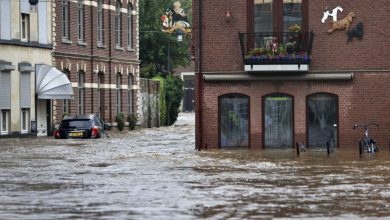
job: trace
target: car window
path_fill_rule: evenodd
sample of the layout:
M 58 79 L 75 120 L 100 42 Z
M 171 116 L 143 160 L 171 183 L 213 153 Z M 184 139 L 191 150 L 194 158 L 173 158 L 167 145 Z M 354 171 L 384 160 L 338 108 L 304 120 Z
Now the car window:
M 78 128 L 76 129 L 90 128 L 91 126 L 91 121 L 89 120 L 64 120 L 61 125 L 61 128 L 65 129 Z
M 102 126 L 100 122 L 97 117 L 94 117 L 94 121 L 96 126 L 101 127 Z

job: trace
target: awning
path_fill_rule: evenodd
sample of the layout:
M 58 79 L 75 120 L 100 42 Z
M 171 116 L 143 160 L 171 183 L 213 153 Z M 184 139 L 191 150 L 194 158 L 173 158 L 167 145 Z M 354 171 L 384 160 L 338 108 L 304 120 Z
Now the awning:
M 48 65 L 36 65 L 36 94 L 38 95 L 38 99 L 73 99 L 74 95 L 73 96 L 73 91 L 71 83 L 66 75 L 62 72 L 56 68 Z

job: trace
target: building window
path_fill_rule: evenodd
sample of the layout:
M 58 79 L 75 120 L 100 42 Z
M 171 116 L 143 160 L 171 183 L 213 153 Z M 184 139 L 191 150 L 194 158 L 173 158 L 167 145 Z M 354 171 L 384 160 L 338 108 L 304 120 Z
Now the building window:
M 84 43 L 84 9 L 83 0 L 78 0 L 77 4 L 78 8 L 78 41 L 80 43 Z
M 103 111 L 104 101 L 104 95 L 102 85 L 104 82 L 104 76 L 102 72 L 99 72 L 98 74 L 97 85 L 97 89 L 98 95 L 97 93 L 98 103 L 98 107 L 99 113 L 100 115 Z
M 1 112 L 0 122 L 1 124 L 1 135 L 5 135 L 9 134 L 10 128 L 10 110 L 6 110 L 2 109 Z
M 122 27 L 121 26 L 121 2 L 118 0 L 116 1 L 115 10 L 115 44 L 117 48 L 119 47 L 120 49 L 121 45 L 121 31 Z
M 62 39 L 65 40 L 69 40 L 69 9 L 68 0 L 62 0 Z
M 133 76 L 134 75 L 130 74 L 128 76 L 128 114 L 133 113 L 133 108 L 132 110 L 133 102 L 132 104 L 133 100 L 133 92 L 132 88 L 133 82 Z
M 30 21 L 29 14 L 22 13 L 21 16 L 21 40 L 25 42 L 28 42 L 30 38 Z
M 103 32 L 104 34 L 103 23 L 103 0 L 98 0 L 97 7 L 97 43 L 99 47 L 102 47 L 104 43 Z
M 291 96 L 283 94 L 273 94 L 267 96 L 263 98 L 264 113 L 263 117 L 264 133 L 264 143 L 265 147 L 270 148 L 291 148 L 293 145 L 293 100 Z
M 29 114 L 30 110 L 26 108 L 25 108 L 21 110 L 21 133 L 24 134 L 28 133 L 29 131 Z
M 116 76 L 116 112 L 117 114 L 121 112 L 121 75 L 119 72 Z
M 220 116 L 219 114 L 220 138 L 220 148 L 243 147 L 249 147 L 249 97 L 244 95 L 238 94 L 227 94 L 219 97 L 219 108 Z
M 127 19 L 128 21 L 127 32 L 127 36 L 128 50 L 132 50 L 133 48 L 132 44 L 133 38 L 132 40 L 133 34 L 133 29 L 132 25 L 133 21 L 132 14 L 132 6 L 130 3 L 128 6 L 128 12 L 127 17 L 128 15 Z
M 63 116 L 69 113 L 70 113 L 70 103 L 68 99 L 64 99 L 63 102 Z M 70 80 L 70 74 L 69 70 L 65 70 L 63 71 L 69 80 Z
M 254 18 L 249 22 L 252 22 L 251 28 L 253 29 L 248 32 L 284 32 L 289 32 L 289 27 L 290 27 L 296 24 L 302 27 L 303 25 L 303 0 L 280 0 L 264 1 L 254 0 L 252 5 L 249 7 L 251 12 L 250 16 Z
M 78 110 L 79 114 L 84 114 L 84 94 L 85 90 L 84 85 L 85 79 L 85 75 L 83 71 L 81 71 L 79 72 L 78 85 Z

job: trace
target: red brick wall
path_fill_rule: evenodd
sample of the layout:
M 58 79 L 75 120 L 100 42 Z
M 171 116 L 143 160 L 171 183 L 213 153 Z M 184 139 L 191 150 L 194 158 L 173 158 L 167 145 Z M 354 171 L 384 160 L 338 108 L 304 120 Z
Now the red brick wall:
M 324 1 L 314 0 L 309 2 L 309 30 L 314 32 L 314 42 L 309 73 L 320 73 L 324 72 L 335 73 L 346 72 L 355 74 L 352 81 L 266 81 L 202 82 L 202 97 L 196 97 L 197 104 L 197 122 L 202 122 L 202 128 L 197 123 L 197 146 L 202 140 L 202 148 L 218 148 L 218 96 L 228 93 L 240 93 L 250 96 L 250 136 L 251 148 L 262 148 L 262 96 L 272 93 L 285 93 L 294 96 L 294 140 L 306 140 L 306 96 L 315 93 L 324 92 L 337 95 L 339 100 L 339 147 L 344 148 L 357 148 L 357 141 L 363 134 L 362 130 L 352 130 L 353 123 L 374 121 L 380 124 L 379 128 L 370 130 L 370 134 L 378 140 L 379 146 L 388 147 L 390 136 L 390 92 L 388 88 L 390 84 L 390 70 L 389 53 L 390 43 L 389 22 L 386 18 L 390 7 L 387 0 L 382 0 L 373 2 L 360 0 L 356 1 Z M 244 71 L 239 42 L 238 32 L 247 32 L 247 1 L 202 1 L 202 72 L 235 71 Z M 339 20 L 345 17 L 347 13 L 353 11 L 356 15 L 351 27 L 362 21 L 364 25 L 364 36 L 362 41 L 355 39 L 351 42 L 347 42 L 347 36 L 345 31 L 337 31 L 331 35 L 327 33 L 330 17 L 324 25 L 321 20 L 325 7 L 333 8 L 339 5 L 345 10 L 337 15 Z M 194 29 L 194 42 L 196 47 L 198 32 L 198 0 L 193 0 Z M 232 14 L 231 22 L 226 22 L 224 16 L 228 8 Z M 201 132 L 203 139 L 199 140 Z M 202 119 L 198 118 L 201 114 Z
M 116 91 L 113 87 L 116 83 L 116 74 L 120 73 L 122 77 L 121 84 L 128 85 L 128 74 L 133 74 L 133 85 L 139 85 L 138 80 L 139 61 L 137 55 L 138 51 L 137 46 L 137 17 L 133 15 L 132 23 L 133 29 L 133 39 L 132 46 L 135 50 L 128 50 L 127 35 L 127 13 L 121 13 L 122 21 L 121 44 L 122 49 L 115 49 L 115 35 L 114 31 L 115 23 L 115 11 L 107 8 L 115 9 L 115 0 L 104 0 L 103 19 L 103 26 L 104 32 L 103 41 L 104 47 L 98 47 L 97 42 L 97 12 L 96 1 L 92 1 L 92 5 L 84 5 L 84 37 L 86 45 L 78 44 L 77 21 L 77 5 L 76 1 L 69 1 L 69 24 L 70 39 L 71 43 L 62 42 L 62 21 L 61 0 L 56 0 L 55 16 L 56 30 L 54 52 L 54 60 L 53 64 L 59 69 L 68 69 L 70 73 L 70 81 L 77 84 L 78 80 L 78 71 L 82 69 L 85 73 L 85 82 L 87 85 L 84 91 L 84 113 L 95 113 L 99 112 L 97 96 L 98 92 L 96 87 L 98 78 L 97 71 L 102 72 L 105 81 L 101 83 L 112 87 L 102 89 L 104 106 L 101 112 L 101 116 L 105 121 L 110 123 L 114 122 L 116 113 Z M 70 100 L 70 114 L 78 114 L 78 88 L 74 86 L 74 100 Z M 121 111 L 128 113 L 128 93 L 126 88 L 121 91 Z M 63 100 L 56 100 L 56 108 L 55 114 L 57 123 L 60 120 L 63 113 Z M 136 113 L 138 108 L 137 103 L 137 97 L 138 89 L 133 90 L 132 109 Z M 122 1 L 122 8 L 127 9 L 128 5 L 127 1 Z M 136 4 L 132 8 L 137 9 Z

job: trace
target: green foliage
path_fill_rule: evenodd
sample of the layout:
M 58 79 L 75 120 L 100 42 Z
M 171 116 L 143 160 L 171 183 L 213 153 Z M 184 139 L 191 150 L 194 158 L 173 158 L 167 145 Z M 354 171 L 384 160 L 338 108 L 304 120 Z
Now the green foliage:
M 171 125 L 175 122 L 177 118 L 179 113 L 179 109 L 181 102 L 182 99 L 184 95 L 183 82 L 179 77 L 170 75 L 166 77 L 165 84 L 165 96 L 168 115 L 167 113 L 167 125 Z
M 161 31 L 162 25 L 161 16 L 164 15 L 167 8 L 171 7 L 175 0 L 139 0 L 140 8 L 140 49 L 141 71 L 141 77 L 152 78 L 162 73 L 166 75 L 170 72 L 177 66 L 187 66 L 189 63 L 188 56 L 189 58 L 188 49 L 190 44 L 189 40 L 184 38 L 183 42 L 177 42 L 176 36 L 165 33 Z M 189 22 L 192 23 L 191 0 L 181 0 L 182 8 L 186 11 Z M 168 71 L 168 63 L 170 67 Z
M 130 130 L 134 130 L 135 127 L 137 122 L 137 116 L 136 118 L 135 114 L 131 113 L 127 116 L 127 120 L 129 124 L 129 128 Z
M 121 112 L 117 114 L 115 118 L 116 123 L 117 121 L 117 126 L 119 131 L 123 131 L 125 126 L 125 114 L 122 112 Z
M 157 76 L 152 79 L 158 81 L 159 81 L 160 85 L 159 97 L 160 109 L 160 124 L 162 125 L 166 125 L 167 117 L 167 111 L 165 97 L 165 80 L 164 78 L 160 76 Z

